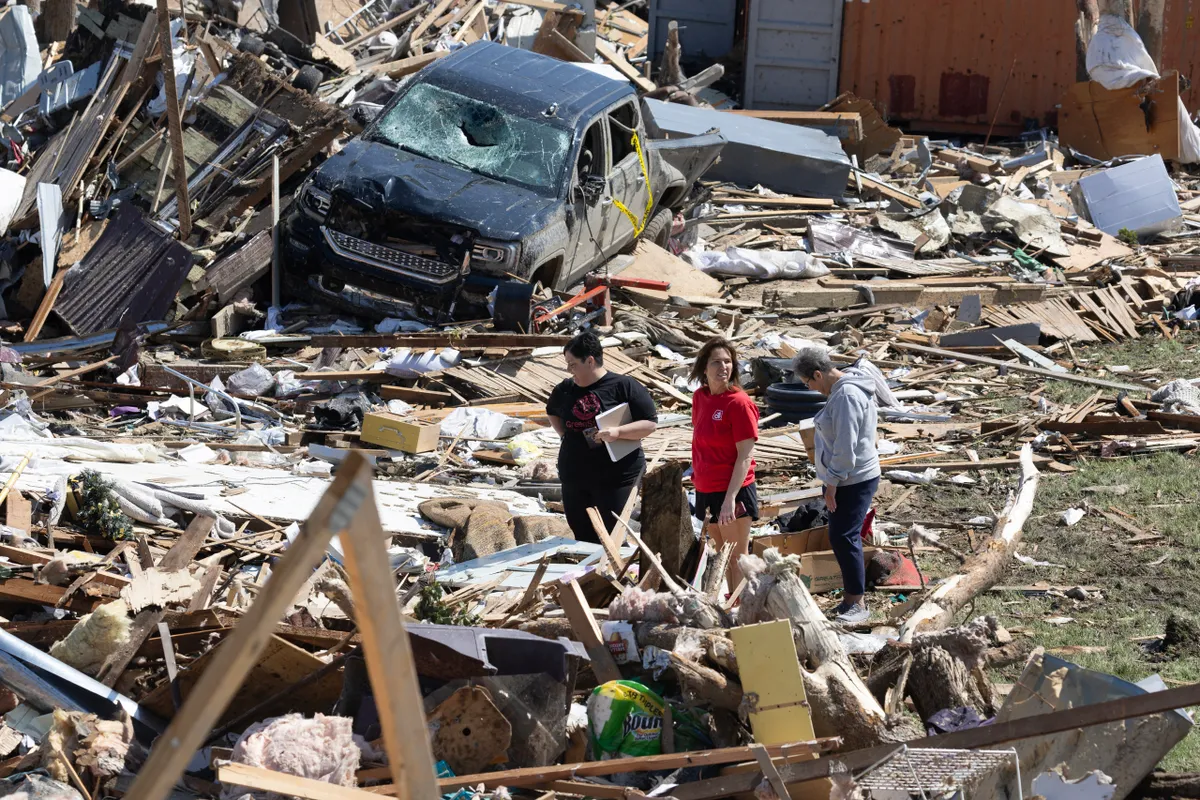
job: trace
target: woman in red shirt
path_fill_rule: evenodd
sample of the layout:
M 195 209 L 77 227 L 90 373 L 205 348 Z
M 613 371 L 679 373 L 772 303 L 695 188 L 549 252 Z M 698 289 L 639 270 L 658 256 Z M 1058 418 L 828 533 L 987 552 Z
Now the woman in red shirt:
M 702 384 L 693 395 L 692 416 L 693 435 L 692 450 L 692 479 L 696 492 L 696 515 L 709 522 L 708 531 L 719 549 L 727 542 L 735 543 L 727 572 L 731 593 L 739 584 L 743 576 L 737 558 L 747 553 L 751 523 L 758 518 L 758 505 L 752 453 L 758 434 L 759 412 L 754 402 L 740 386 L 739 367 L 735 346 L 725 338 L 714 338 L 706 343 L 698 353 L 689 380 Z

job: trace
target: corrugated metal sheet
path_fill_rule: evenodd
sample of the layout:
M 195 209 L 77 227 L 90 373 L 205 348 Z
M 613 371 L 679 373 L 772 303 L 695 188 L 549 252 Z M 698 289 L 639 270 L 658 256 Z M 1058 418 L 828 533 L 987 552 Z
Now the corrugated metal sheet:
M 651 0 L 649 8 L 649 45 L 651 57 L 656 63 L 661 56 L 666 42 L 669 21 L 676 21 L 680 25 L 684 60 L 693 59 L 714 61 L 728 54 L 733 47 L 737 5 L 737 0 Z
M 839 89 L 882 103 L 890 119 L 902 121 L 911 129 L 922 128 L 949 132 L 986 129 L 999 104 L 997 132 L 1018 133 L 1029 118 L 1038 126 L 1056 122 L 1055 108 L 1066 85 L 1075 79 L 1074 21 L 1077 11 L 1073 0 L 852 0 L 844 5 Z
M 115 327 L 127 310 L 134 311 L 134 322 L 162 319 L 189 270 L 192 259 L 188 250 L 145 219 L 141 211 L 129 204 L 121 204 L 100 238 L 80 263 L 69 270 L 54 310 L 75 335 L 83 335 Z
M 1200 88 L 1195 83 L 1200 74 L 1200 27 L 1200 0 L 1167 0 L 1164 21 L 1163 61 L 1165 70 L 1175 69 L 1192 81 L 1187 91 L 1181 90 L 1180 96 L 1188 110 L 1194 114 L 1200 105 Z
M 844 6 L 839 89 L 879 102 L 891 120 L 903 123 L 908 129 L 948 132 L 985 132 L 995 114 L 998 134 L 1013 134 L 1029 126 L 1057 125 L 1057 106 L 1066 87 L 1075 82 L 1076 68 L 1074 25 L 1077 13 L 1075 0 L 848 0 Z M 1192 78 L 1200 61 L 1200 0 L 1166 0 L 1163 67 Z M 1180 96 L 1191 111 L 1200 103 L 1200 89 L 1194 81 L 1190 90 Z

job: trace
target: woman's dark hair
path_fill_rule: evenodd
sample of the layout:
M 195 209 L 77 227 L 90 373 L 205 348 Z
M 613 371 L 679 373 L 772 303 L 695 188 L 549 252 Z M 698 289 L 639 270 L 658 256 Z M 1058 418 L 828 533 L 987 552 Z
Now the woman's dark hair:
M 725 349 L 729 354 L 733 363 L 729 383 L 733 387 L 741 388 L 740 377 L 740 366 L 736 349 L 730 341 L 723 337 L 716 337 L 705 343 L 698 352 L 689 376 L 689 383 L 699 382 L 702 386 L 707 386 L 706 369 L 713 352 L 718 349 Z
M 564 353 L 569 353 L 581 362 L 585 361 L 589 356 L 593 357 L 597 366 L 603 366 L 603 349 L 598 337 L 592 331 L 585 331 L 572 338 L 564 347 Z

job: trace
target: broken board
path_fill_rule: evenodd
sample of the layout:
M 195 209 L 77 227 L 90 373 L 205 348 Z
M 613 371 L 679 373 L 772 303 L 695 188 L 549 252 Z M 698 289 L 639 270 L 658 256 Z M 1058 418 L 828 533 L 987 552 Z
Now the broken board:
M 666 304 L 670 296 L 698 296 L 719 298 L 725 284 L 651 242 L 641 241 L 635 249 L 633 261 L 616 275 L 625 278 L 644 278 L 669 282 L 670 286 L 667 291 L 628 288 L 622 289 L 637 299 L 649 301 L 654 304 Z
M 1164 160 L 1177 160 L 1179 155 L 1179 85 L 1177 72 L 1169 72 L 1165 76 L 1122 89 L 1109 90 L 1093 80 L 1068 86 L 1062 97 L 1058 120 L 1061 143 L 1092 157 L 1105 161 L 1119 156 L 1160 154 Z
M 446 761 L 456 775 L 477 773 L 498 760 L 504 761 L 512 738 L 512 725 L 495 705 L 487 689 L 476 686 L 468 686 L 457 690 L 430 714 L 428 724 L 433 731 L 431 744 L 436 758 Z
M 315 656 L 277 636 L 273 636 L 219 721 L 222 726 L 258 703 L 286 689 L 326 665 Z M 277 702 L 263 708 L 260 714 L 256 715 L 259 719 L 295 712 L 307 714 L 328 712 L 341 696 L 342 675 L 335 671 L 298 693 L 285 694 Z M 140 702 L 142 707 L 165 719 L 171 719 L 175 713 L 169 681 L 159 686 Z M 182 697 L 186 699 L 202 673 L 219 650 L 219 646 L 206 653 L 179 674 L 178 681 Z

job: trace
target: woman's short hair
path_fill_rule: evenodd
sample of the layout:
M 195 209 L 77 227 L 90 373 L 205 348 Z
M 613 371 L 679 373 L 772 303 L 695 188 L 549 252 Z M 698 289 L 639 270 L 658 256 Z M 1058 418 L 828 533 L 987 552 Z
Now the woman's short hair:
M 802 377 L 806 379 L 811 378 L 817 371 L 827 374 L 833 369 L 833 365 L 825 350 L 817 348 L 804 348 L 797 353 L 793 360 L 792 366 L 793 374 L 798 378 Z
M 603 348 L 599 339 L 594 333 L 589 330 L 581 333 L 572 338 L 564 347 L 564 353 L 569 353 L 581 362 L 585 361 L 589 356 L 593 357 L 597 366 L 603 366 Z
M 698 352 L 689 376 L 689 382 L 707 386 L 706 369 L 713 352 L 722 348 L 728 352 L 733 363 L 729 382 L 731 386 L 741 388 L 740 366 L 736 349 L 732 342 L 723 337 L 716 337 L 706 342 Z

